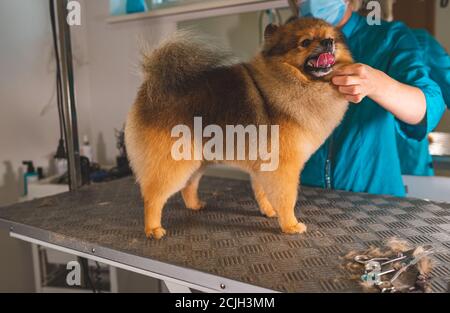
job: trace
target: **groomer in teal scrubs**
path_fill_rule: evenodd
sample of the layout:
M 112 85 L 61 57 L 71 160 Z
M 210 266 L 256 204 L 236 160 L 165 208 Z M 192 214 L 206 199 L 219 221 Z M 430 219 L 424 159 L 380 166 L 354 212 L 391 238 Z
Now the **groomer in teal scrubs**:
M 430 77 L 440 86 L 447 108 L 450 109 L 450 57 L 443 47 L 425 30 L 416 28 L 413 32 L 418 41 L 423 52 L 423 61 L 429 68 Z M 429 143 L 428 138 L 421 141 L 417 141 L 412 139 L 406 139 L 398 134 L 397 139 L 397 148 L 398 146 L 402 174 L 406 175 L 423 176 L 434 176 L 434 172 L 432 158 L 429 152 Z
M 405 138 L 421 141 L 437 126 L 445 109 L 445 105 L 440 87 L 429 76 L 428 69 L 423 62 L 423 56 L 418 42 L 411 30 L 402 23 L 382 21 L 381 25 L 369 25 L 366 18 L 354 13 L 349 0 L 305 0 L 300 3 L 300 15 L 321 18 L 341 28 L 357 64 L 351 65 L 336 72 L 332 81 L 352 104 L 343 121 L 321 148 L 311 157 L 302 174 L 302 184 L 312 186 L 359 192 L 404 196 L 405 192 L 398 153 L 396 137 L 397 131 Z

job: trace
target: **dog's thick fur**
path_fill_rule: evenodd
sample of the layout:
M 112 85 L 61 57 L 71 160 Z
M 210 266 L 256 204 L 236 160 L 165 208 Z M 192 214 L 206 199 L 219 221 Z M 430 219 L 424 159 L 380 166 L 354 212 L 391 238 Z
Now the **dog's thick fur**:
M 197 191 L 200 179 L 208 161 L 174 161 L 171 155 L 172 146 L 176 140 L 170 136 L 172 128 L 181 124 L 193 127 L 194 117 L 203 117 L 203 124 L 230 125 L 279 125 L 280 135 L 279 144 L 280 150 L 278 170 L 270 172 L 259 171 L 262 161 L 220 161 L 239 168 L 250 174 L 256 199 L 263 214 L 269 217 L 277 216 L 283 232 L 291 234 L 306 232 L 306 226 L 298 221 L 294 213 L 300 173 L 305 163 L 339 124 L 347 109 L 348 103 L 329 82 L 331 75 L 318 79 L 308 74 L 304 67 L 305 60 L 319 47 L 321 39 L 330 38 L 335 41 L 336 68 L 354 62 L 339 32 L 323 21 L 305 18 L 279 27 L 271 25 L 267 28 L 265 44 L 261 52 L 250 63 L 235 63 L 228 52 L 200 40 L 190 33 L 179 33 L 152 52 L 145 55 L 143 64 L 145 80 L 140 89 L 135 103 L 129 114 L 126 126 L 126 144 L 129 158 L 141 190 L 145 207 L 145 231 L 147 236 L 159 239 L 166 234 L 161 222 L 163 207 L 169 197 L 181 190 L 187 208 L 198 211 L 206 205 L 198 197 Z M 300 46 L 300 42 L 308 37 L 313 42 L 307 47 Z

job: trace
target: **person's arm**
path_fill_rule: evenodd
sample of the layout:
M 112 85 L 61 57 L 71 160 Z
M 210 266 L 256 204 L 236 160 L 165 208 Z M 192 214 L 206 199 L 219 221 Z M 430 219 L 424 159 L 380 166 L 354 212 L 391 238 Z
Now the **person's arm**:
M 391 113 L 400 120 L 411 125 L 417 125 L 424 119 L 426 112 L 426 99 L 424 94 L 419 88 L 407 85 L 397 81 L 381 71 L 364 64 L 355 64 L 344 67 L 336 72 L 332 80 L 333 84 L 335 84 L 348 101 L 355 103 L 359 103 L 367 96 Z
M 424 30 L 419 30 L 415 32 L 416 36 L 421 36 L 423 41 L 427 46 L 427 50 L 428 54 L 425 58 L 425 62 L 430 68 L 430 77 L 440 86 L 443 96 L 443 97 L 448 109 L 450 109 L 450 56 L 442 45 L 430 34 Z
M 426 138 L 427 134 L 436 128 L 445 110 L 445 105 L 441 89 L 430 77 L 430 69 L 424 62 L 425 55 L 411 30 L 401 22 L 385 24 L 380 30 L 384 32 L 384 43 L 379 48 L 383 50 L 382 57 L 386 58 L 379 63 L 387 63 L 386 70 L 382 72 L 367 65 L 352 65 L 341 70 L 333 80 L 344 94 L 350 101 L 357 102 L 361 101 L 363 97 L 368 96 L 376 103 L 390 112 L 396 117 L 396 128 L 401 136 L 408 139 L 414 139 L 420 141 Z

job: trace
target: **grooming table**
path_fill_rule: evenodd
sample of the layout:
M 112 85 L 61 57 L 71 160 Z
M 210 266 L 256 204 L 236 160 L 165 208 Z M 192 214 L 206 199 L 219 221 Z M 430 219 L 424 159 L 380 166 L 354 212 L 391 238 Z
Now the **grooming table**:
M 353 250 L 363 250 L 370 246 L 381 246 L 384 241 L 392 237 L 405 239 L 414 245 L 431 244 L 436 250 L 432 284 L 433 292 L 446 292 L 450 276 L 450 205 L 417 200 L 303 188 L 296 206 L 297 216 L 308 225 L 308 233 L 301 235 L 282 235 L 276 219 L 261 217 L 248 181 L 204 177 L 200 189 L 201 198 L 209 203 L 203 211 L 195 212 L 186 209 L 179 195 L 174 196 L 165 206 L 163 224 L 169 232 L 162 241 L 146 240 L 143 230 L 143 207 L 138 188 L 131 178 L 85 187 L 78 191 L 11 206 L 0 209 L 0 226 L 9 229 L 13 237 L 91 259 L 163 280 L 169 285 L 175 284 L 203 291 L 246 292 L 280 291 L 285 292 L 362 292 L 358 283 L 349 279 L 349 273 L 341 266 L 344 262 L 341 257 Z

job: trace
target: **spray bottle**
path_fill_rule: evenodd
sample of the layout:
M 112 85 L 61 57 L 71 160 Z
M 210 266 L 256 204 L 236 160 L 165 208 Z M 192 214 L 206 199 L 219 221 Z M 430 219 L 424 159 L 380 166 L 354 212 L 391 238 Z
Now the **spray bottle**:
M 35 169 L 34 165 L 32 161 L 23 161 L 22 164 L 26 166 L 27 166 L 27 170 L 25 174 L 24 175 L 24 196 L 27 196 L 28 194 L 28 185 L 33 182 L 35 182 L 39 180 L 39 176 Z

